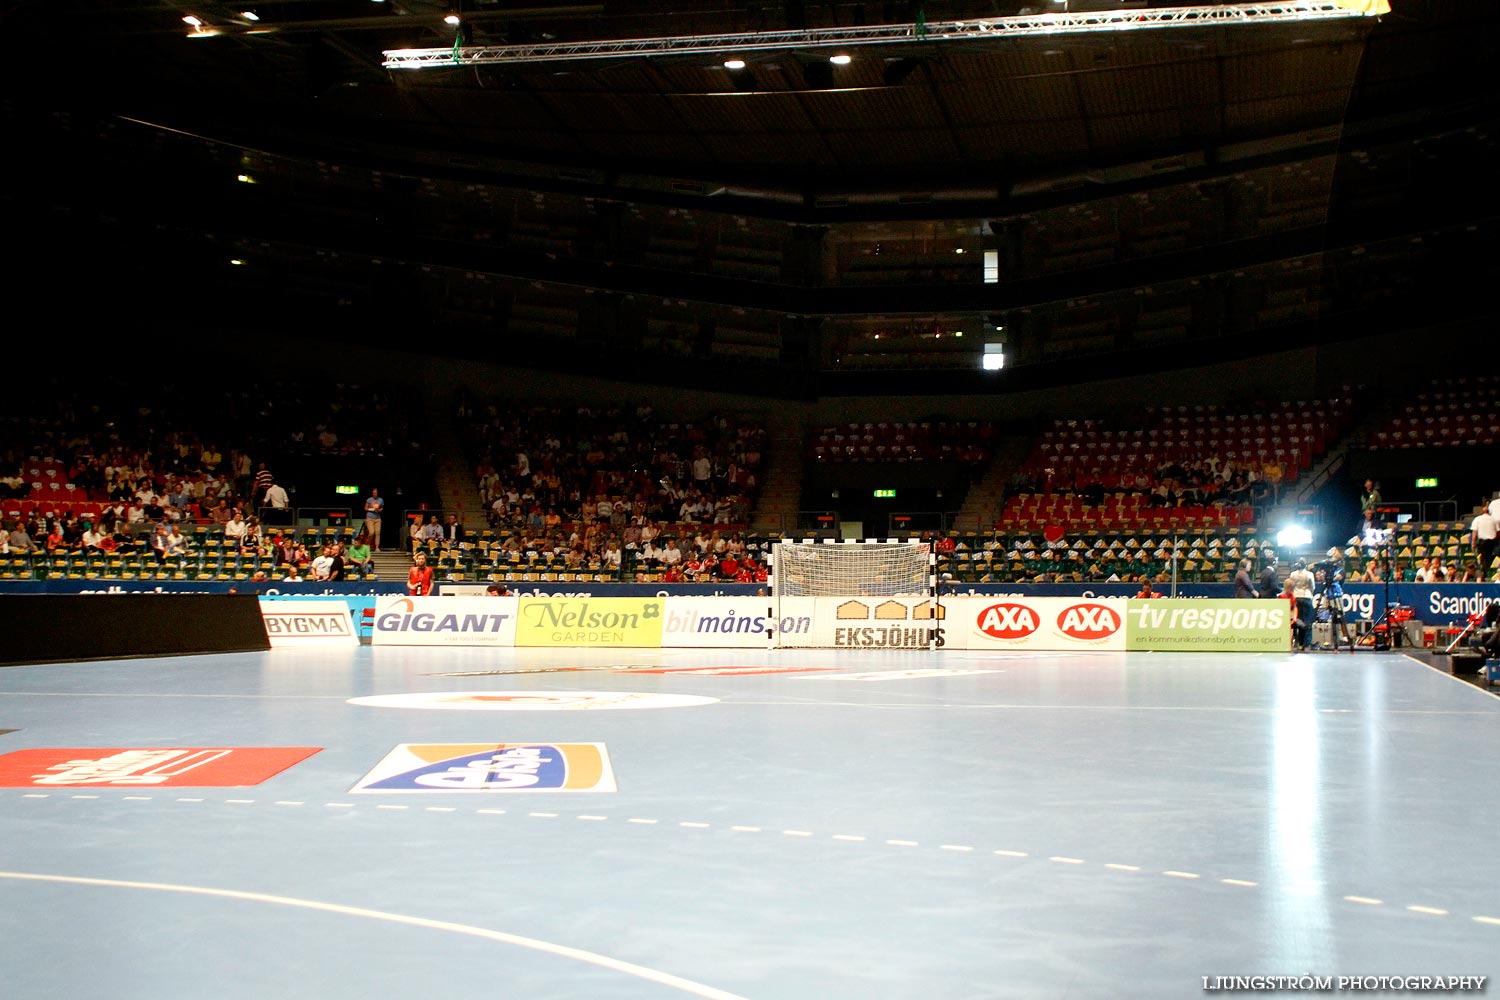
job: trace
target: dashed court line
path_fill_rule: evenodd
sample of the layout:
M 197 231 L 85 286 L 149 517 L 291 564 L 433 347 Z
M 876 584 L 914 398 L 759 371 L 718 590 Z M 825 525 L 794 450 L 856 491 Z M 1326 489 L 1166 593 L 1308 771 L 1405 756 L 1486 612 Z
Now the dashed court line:
M 1453 915 L 1450 910 L 1419 904 L 1404 905 L 1406 911 L 1425 916 L 1444 917 Z M 1346 902 L 1372 908 L 1386 906 L 1385 899 L 1351 894 L 1340 897 Z M 1292 884 L 1278 887 L 1283 892 L 1315 896 L 1322 890 L 1316 885 Z M 1184 880 L 1203 880 L 1202 874 L 1176 869 L 1159 871 L 1160 876 Z M 1216 880 L 1220 885 L 1256 889 L 1262 884 L 1252 880 L 1224 877 Z M 1032 857 L 1031 853 L 1010 849 L 994 849 L 988 853 L 998 857 L 1025 859 Z M 1050 855 L 1045 859 L 1055 864 L 1086 865 L 1088 860 L 1064 855 Z M 1102 863 L 1104 868 L 1116 871 L 1138 873 L 1143 871 L 1141 866 L 1115 862 Z M 918 848 L 922 844 L 915 840 L 891 838 L 878 842 L 891 847 Z M 872 843 L 867 835 L 831 834 L 829 839 L 854 843 Z M 956 853 L 972 853 L 977 849 L 971 845 L 940 844 L 934 849 Z M 783 836 L 804 839 L 818 836 L 813 830 L 785 829 L 780 831 Z M 1468 920 L 1483 925 L 1500 927 L 1500 916 L 1474 915 Z M 376 803 L 374 809 L 384 811 L 409 811 L 412 806 L 390 803 Z M 597 814 L 577 814 L 574 819 L 584 822 L 608 822 L 610 816 Z M 713 824 L 697 821 L 679 821 L 676 826 L 689 829 L 713 829 Z M 762 826 L 732 825 L 726 828 L 735 832 L 756 833 L 765 832 Z M 630 817 L 623 822 L 640 825 L 660 825 L 658 818 Z M 425 812 L 452 813 L 461 811 L 457 806 L 422 806 Z M 355 809 L 357 804 L 349 802 L 324 802 L 323 807 L 331 809 Z M 273 805 L 298 808 L 306 804 L 303 800 L 274 800 Z M 473 809 L 476 814 L 505 815 L 509 810 L 493 808 Z M 98 800 L 102 796 L 95 794 L 72 794 L 62 798 L 77 800 Z M 54 798 L 50 793 L 23 793 L 20 798 L 32 800 Z M 223 799 L 224 804 L 254 805 L 258 799 Z M 559 818 L 559 813 L 535 811 L 526 814 L 534 818 Z M 175 801 L 181 803 L 204 803 L 206 799 L 199 797 L 176 797 Z M 154 796 L 121 796 L 122 801 L 154 801 Z

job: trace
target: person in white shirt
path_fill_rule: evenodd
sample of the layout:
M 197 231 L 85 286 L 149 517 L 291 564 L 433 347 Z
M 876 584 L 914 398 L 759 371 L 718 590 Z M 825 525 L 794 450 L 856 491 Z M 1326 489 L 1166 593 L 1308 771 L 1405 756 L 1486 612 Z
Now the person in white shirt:
M 1490 507 L 1475 516 L 1470 525 L 1470 545 L 1475 554 L 1479 570 L 1482 575 L 1487 575 L 1495 555 L 1497 544 L 1497 519 L 1492 511 L 1495 504 L 1491 503 Z
M 661 557 L 663 564 L 669 566 L 681 561 L 682 554 L 675 539 L 671 539 L 667 541 L 665 548 L 662 552 Z
M 329 579 L 334 560 L 328 548 L 324 547 L 320 553 L 311 563 L 311 568 L 314 581 L 325 581 Z
M 224 524 L 224 535 L 226 540 L 238 546 L 245 535 L 247 526 L 239 510 L 235 509 L 232 513 L 229 520 Z

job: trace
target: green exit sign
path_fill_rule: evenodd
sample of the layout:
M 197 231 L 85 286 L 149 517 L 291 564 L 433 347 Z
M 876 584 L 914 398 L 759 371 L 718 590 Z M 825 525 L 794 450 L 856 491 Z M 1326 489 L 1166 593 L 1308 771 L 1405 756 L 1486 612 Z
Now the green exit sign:
M 1438 479 L 1435 477 L 1418 477 L 1415 482 L 1417 488 L 1438 488 Z
M 338 495 L 358 495 L 358 487 L 349 485 L 340 485 L 335 487 L 335 493 Z
M 896 498 L 896 489 L 875 489 L 872 494 L 876 498 Z

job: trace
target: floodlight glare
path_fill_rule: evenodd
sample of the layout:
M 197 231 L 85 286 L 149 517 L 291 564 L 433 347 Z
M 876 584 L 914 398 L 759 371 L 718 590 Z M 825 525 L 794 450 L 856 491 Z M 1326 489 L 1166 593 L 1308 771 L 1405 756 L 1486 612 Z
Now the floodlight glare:
M 252 11 L 247 10 L 241 12 L 241 16 L 247 20 L 253 22 L 258 22 L 260 19 L 256 13 Z
M 835 65 L 848 65 L 852 60 L 851 56 L 844 54 L 838 54 L 830 57 L 829 61 Z
M 746 64 L 744 60 L 738 59 L 728 59 L 723 64 L 724 68 L 730 70 L 741 70 L 745 68 Z
M 992 342 L 984 345 L 983 353 L 981 359 L 981 368 L 986 371 L 997 371 L 1003 369 L 1005 362 L 1004 343 Z
M 444 17 L 444 23 L 455 27 L 461 23 L 460 17 L 456 14 L 450 14 Z
M 182 21 L 187 24 L 196 28 L 201 27 L 203 23 L 201 19 L 193 15 L 189 14 L 182 17 Z
M 1291 525 L 1277 532 L 1276 543 L 1278 548 L 1293 548 L 1310 546 L 1312 542 L 1312 532 L 1307 528 L 1300 525 Z

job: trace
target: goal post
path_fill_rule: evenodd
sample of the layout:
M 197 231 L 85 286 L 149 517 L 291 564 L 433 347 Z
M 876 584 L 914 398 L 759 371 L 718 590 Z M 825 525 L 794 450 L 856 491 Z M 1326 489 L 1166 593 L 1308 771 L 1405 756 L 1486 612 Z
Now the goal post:
M 932 648 L 936 641 L 936 624 L 942 613 L 937 603 L 936 558 L 933 546 L 927 542 L 891 540 L 852 542 L 776 542 L 770 549 L 768 581 L 769 611 L 768 645 L 772 648 Z

